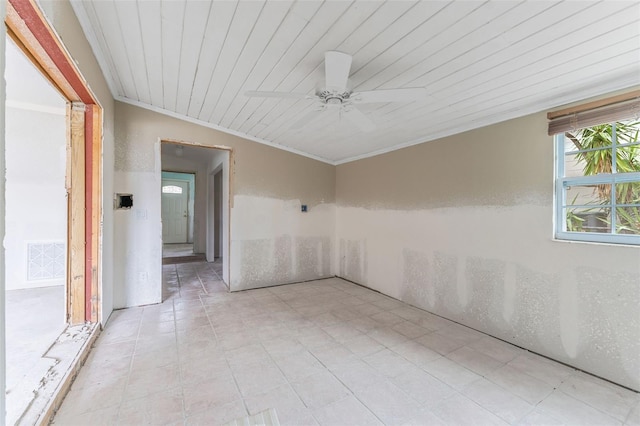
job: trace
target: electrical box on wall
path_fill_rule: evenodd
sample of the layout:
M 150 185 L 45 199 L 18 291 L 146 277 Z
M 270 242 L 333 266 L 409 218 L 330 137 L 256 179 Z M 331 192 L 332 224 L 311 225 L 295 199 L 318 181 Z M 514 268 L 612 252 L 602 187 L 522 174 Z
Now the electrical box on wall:
M 301 212 L 305 212 L 309 211 L 307 209 L 307 205 L 301 205 Z
M 117 209 L 131 209 L 133 205 L 133 194 L 116 193 L 114 199 L 114 208 Z

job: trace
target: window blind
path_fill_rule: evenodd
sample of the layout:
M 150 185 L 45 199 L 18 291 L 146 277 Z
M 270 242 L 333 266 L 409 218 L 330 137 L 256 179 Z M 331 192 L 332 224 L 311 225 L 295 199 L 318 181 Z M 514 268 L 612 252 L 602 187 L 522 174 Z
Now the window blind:
M 601 124 L 624 120 L 635 119 L 640 120 L 640 91 L 636 91 L 625 95 L 626 99 L 620 100 L 620 97 L 612 98 L 611 103 L 606 103 L 606 100 L 566 110 L 548 114 L 549 121 L 548 134 L 551 135 Z

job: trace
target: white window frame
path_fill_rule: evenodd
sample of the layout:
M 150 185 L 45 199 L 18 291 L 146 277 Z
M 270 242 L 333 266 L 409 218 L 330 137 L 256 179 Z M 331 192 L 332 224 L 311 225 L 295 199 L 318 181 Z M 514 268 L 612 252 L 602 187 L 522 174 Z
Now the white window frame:
M 640 245 L 640 235 L 624 234 L 615 234 L 616 224 L 615 208 L 620 205 L 616 204 L 615 191 L 615 184 L 640 181 L 640 172 L 626 173 L 616 173 L 616 155 L 613 155 L 612 168 L 613 173 L 601 174 L 589 176 L 565 177 L 565 138 L 564 132 L 554 135 L 554 141 L 556 150 L 555 173 L 555 238 L 560 240 L 621 244 L 632 245 Z M 610 207 L 612 212 L 611 233 L 582 232 L 572 231 L 567 231 L 567 225 L 565 210 L 567 204 L 565 188 L 572 186 L 596 185 L 597 184 L 612 184 Z M 615 151 L 617 147 L 616 135 L 613 131 L 611 150 Z M 577 150 L 570 153 L 581 152 Z M 579 205 L 571 207 L 583 207 Z

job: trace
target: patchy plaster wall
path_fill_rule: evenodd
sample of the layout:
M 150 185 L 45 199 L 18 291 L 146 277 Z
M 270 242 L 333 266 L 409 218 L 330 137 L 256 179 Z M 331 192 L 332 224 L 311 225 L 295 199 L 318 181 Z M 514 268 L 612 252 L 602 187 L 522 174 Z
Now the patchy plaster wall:
M 113 308 L 114 266 L 114 242 L 113 238 L 114 220 L 113 204 L 114 128 L 114 101 L 107 84 L 74 12 L 68 0 L 42 0 L 38 1 L 48 20 L 60 37 L 65 47 L 75 62 L 103 109 L 103 148 L 102 155 L 103 173 L 102 177 L 103 189 L 102 243 L 102 255 L 100 267 L 101 281 L 101 301 L 102 305 L 100 321 L 104 323 L 108 318 Z
M 159 169 L 159 140 L 173 140 L 208 146 L 225 146 L 233 149 L 230 180 L 232 193 L 230 259 L 229 279 L 232 291 L 294 281 L 332 276 L 331 267 L 305 268 L 286 260 L 274 267 L 264 259 L 281 259 L 276 253 L 288 253 L 295 249 L 296 260 L 309 255 L 319 243 L 307 241 L 313 239 L 323 240 L 323 255 L 331 264 L 334 231 L 335 167 L 324 163 L 216 131 L 202 126 L 116 101 L 116 139 L 115 156 L 116 192 L 134 192 L 134 208 L 145 210 L 144 219 L 140 218 L 132 211 L 122 215 L 115 228 L 115 238 L 121 245 L 117 251 L 123 262 L 116 262 L 115 270 L 117 301 L 116 306 L 120 307 L 159 302 L 161 295 L 161 280 L 155 276 L 161 272 L 160 183 L 154 177 Z M 291 250 L 287 248 L 275 241 L 291 240 Z M 300 213 L 300 204 L 308 204 L 310 213 Z M 135 252 L 138 259 L 125 259 L 125 253 Z M 296 203 L 296 212 L 290 207 Z M 254 256 L 258 252 L 265 257 Z
M 553 139 L 546 135 L 546 120 L 543 114 L 537 114 L 337 167 L 336 260 L 338 275 L 510 342 L 635 389 L 640 389 L 640 319 L 636 310 L 640 303 L 640 248 L 597 244 L 573 243 L 553 241 Z

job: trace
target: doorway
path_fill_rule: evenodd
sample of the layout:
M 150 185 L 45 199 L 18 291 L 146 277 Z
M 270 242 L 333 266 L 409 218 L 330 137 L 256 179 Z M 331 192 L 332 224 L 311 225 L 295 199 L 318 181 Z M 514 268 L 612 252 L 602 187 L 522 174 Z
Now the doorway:
M 3 44 L 2 54 L 6 45 L 13 42 L 57 91 L 66 104 L 65 137 L 66 152 L 61 163 L 64 169 L 66 196 L 65 234 L 61 245 L 58 239 L 32 242 L 37 246 L 27 248 L 27 256 L 33 255 L 34 271 L 32 278 L 47 276 L 61 277 L 60 269 L 64 270 L 63 323 L 67 327 L 48 348 L 42 359 L 49 358 L 53 361 L 45 376 L 40 378 L 37 390 L 30 392 L 27 408 L 20 416 L 20 423 L 47 424 L 61 395 L 74 377 L 75 368 L 86 359 L 92 341 L 98 334 L 97 322 L 101 319 L 100 281 L 101 273 L 99 267 L 101 255 L 100 226 L 102 218 L 102 108 L 61 41 L 50 26 L 36 2 L 10 0 L 4 4 L 7 12 L 5 17 L 6 33 L 12 41 Z M 6 342 L 9 310 L 3 297 L 0 303 L 0 318 L 4 323 L 1 331 L 0 346 Z M 12 421 L 7 408 L 14 409 L 13 403 L 5 404 L 8 394 L 4 392 L 0 398 L 0 413 L 8 414 L 0 422 Z M 0 353 L 0 382 L 5 383 L 7 369 L 6 352 Z M 22 318 L 24 322 L 42 314 L 38 305 L 34 304 L 29 307 L 28 318 Z M 23 171 L 29 177 L 39 174 L 38 165 L 32 164 Z M 4 197 L 6 193 L 2 179 L 0 194 Z M 49 160 L 55 164 L 57 156 L 53 155 Z M 32 106 L 33 102 L 29 101 L 20 106 Z M 38 367 L 28 372 L 37 375 Z M 0 90 L 2 97 L 1 101 L 5 101 L 4 91 Z M 61 226 L 48 225 L 59 231 Z M 35 130 L 24 128 L 24 134 Z M 44 135 L 43 141 L 49 140 L 49 135 Z M 4 258 L 4 249 L 0 247 L 0 252 Z M 5 209 L 14 208 L 5 203 Z M 5 276 L 1 287 L 4 292 Z M 3 223 L 2 232 L 8 227 Z M 26 194 L 23 189 L 18 193 Z M 2 218 L 7 219 L 3 211 Z M 43 298 L 37 298 L 40 304 Z
M 65 184 L 66 162 L 66 101 L 38 71 L 11 39 L 7 38 L 5 62 L 6 93 L 5 112 L 6 201 L 5 214 L 6 235 L 4 241 L 5 250 L 6 352 L 6 372 L 7 424 L 14 424 L 30 405 L 41 382 L 57 361 L 44 355 L 66 327 L 65 311 L 67 230 L 67 204 Z
M 161 164 L 160 171 L 162 184 L 159 192 L 162 200 L 163 265 L 200 261 L 208 263 L 209 267 L 228 287 L 229 279 L 229 199 L 230 185 L 229 174 L 231 150 L 225 147 L 206 147 L 170 141 L 160 141 Z M 178 254 L 171 258 L 171 253 Z
M 194 256 L 193 242 L 195 193 L 195 173 L 186 173 L 162 170 L 161 199 L 161 211 L 163 246 L 163 258 Z

